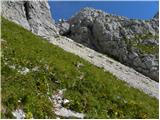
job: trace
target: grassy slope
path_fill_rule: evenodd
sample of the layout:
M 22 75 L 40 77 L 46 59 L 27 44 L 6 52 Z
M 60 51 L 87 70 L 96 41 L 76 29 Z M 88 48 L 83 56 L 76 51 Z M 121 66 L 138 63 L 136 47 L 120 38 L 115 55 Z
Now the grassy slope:
M 6 110 L 5 114 L 2 110 L 2 118 L 12 118 L 11 110 L 12 111 L 18 107 L 23 108 L 28 117 L 32 114 L 34 118 L 55 118 L 53 111 L 53 104 L 49 101 L 48 96 L 51 96 L 57 89 L 61 89 L 66 88 L 67 90 L 65 94 L 65 97 L 73 101 L 65 107 L 67 107 L 74 110 L 78 112 L 83 112 L 87 115 L 86 118 L 158 118 L 158 100 L 149 96 L 138 90 L 127 86 L 125 83 L 119 80 L 114 76 L 108 72 L 104 72 L 103 69 L 96 67 L 90 64 L 86 61 L 73 54 L 66 52 L 60 48 L 49 43 L 41 38 L 34 35 L 30 32 L 15 24 L 4 19 L 2 19 L 2 39 L 6 41 L 2 41 L 2 60 L 1 58 L 2 66 L 2 77 L 2 108 Z M 36 66 L 39 66 L 39 71 L 32 71 L 25 75 L 20 74 L 17 70 L 27 66 L 30 70 Z M 11 65 L 15 65 L 16 69 L 11 69 L 6 65 L 4 63 Z M 85 66 L 81 67 L 77 67 L 76 63 L 81 63 Z M 83 79 L 78 78 L 82 75 L 84 75 Z M 18 103 L 19 98 L 23 102 Z M 49 93 L 47 94 L 47 89 L 49 89 Z M 56 81 L 60 83 L 54 82 Z

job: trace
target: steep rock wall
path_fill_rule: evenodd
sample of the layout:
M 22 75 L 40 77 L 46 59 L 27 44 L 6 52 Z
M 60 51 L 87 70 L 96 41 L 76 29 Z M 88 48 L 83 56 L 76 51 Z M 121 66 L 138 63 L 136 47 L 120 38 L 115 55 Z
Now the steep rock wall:
M 1 15 L 6 18 L 20 25 L 36 34 L 45 38 L 49 37 L 50 36 L 54 37 L 54 36 L 58 34 L 58 33 L 56 29 L 54 21 L 52 19 L 50 11 L 50 8 L 48 4 L 48 1 L 12 1 L 3 1 L 2 4 L 2 8 Z

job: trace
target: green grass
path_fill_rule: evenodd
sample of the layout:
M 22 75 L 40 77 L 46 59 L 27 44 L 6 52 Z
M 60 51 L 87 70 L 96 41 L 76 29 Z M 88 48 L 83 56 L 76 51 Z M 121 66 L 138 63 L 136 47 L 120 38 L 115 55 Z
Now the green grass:
M 159 46 L 157 45 L 158 46 L 152 45 L 140 45 L 140 44 L 135 47 L 138 48 L 142 53 L 151 54 L 158 54 L 159 52 Z
M 78 112 L 83 112 L 86 114 L 86 118 L 158 118 L 158 100 L 149 96 L 138 90 L 128 86 L 123 82 L 119 80 L 109 72 L 104 72 L 103 69 L 94 66 L 77 56 L 67 52 L 60 48 L 51 44 L 21 27 L 3 18 L 2 19 L 2 38 L 4 41 L 2 42 L 1 61 L 2 65 L 1 69 L 2 73 L 1 77 L 2 89 L 2 106 L 4 110 L 2 112 L 2 118 L 13 118 L 11 113 L 14 109 L 18 108 L 22 108 L 25 112 L 27 116 L 32 116 L 32 114 L 34 118 L 55 118 L 55 114 L 53 112 L 53 105 L 48 98 L 50 96 L 58 89 L 62 89 L 66 88 L 67 90 L 65 93 L 65 97 L 72 101 L 64 107 L 66 107 Z M 26 66 L 29 70 L 37 66 L 39 67 L 39 71 L 32 71 L 25 75 L 21 74 L 17 71 Z M 80 67 L 76 67 L 78 63 L 82 63 L 84 66 Z M 17 69 L 12 69 L 8 66 L 15 65 Z M 84 76 L 81 80 L 80 77 L 83 74 Z M 22 102 L 17 102 L 20 98 Z M 58 83 L 54 81 L 60 81 Z
M 149 45 L 138 44 L 133 47 L 135 47 L 140 50 L 141 53 L 146 54 L 158 54 L 159 52 L 159 46 L 157 45 L 151 45 L 147 44 Z M 150 39 L 154 39 L 158 40 L 159 38 L 159 36 L 150 34 L 148 33 L 145 34 L 136 36 L 134 40 L 141 40 Z
M 157 45 L 151 45 L 147 44 L 149 45 L 144 45 L 140 43 L 140 41 L 148 39 L 153 39 L 158 40 L 159 38 L 159 36 L 150 34 L 148 33 L 146 33 L 142 35 L 138 35 L 134 37 L 136 38 L 130 39 L 124 39 L 127 44 L 131 47 L 133 47 L 137 49 L 143 54 L 150 54 L 157 55 L 159 52 L 159 46 Z

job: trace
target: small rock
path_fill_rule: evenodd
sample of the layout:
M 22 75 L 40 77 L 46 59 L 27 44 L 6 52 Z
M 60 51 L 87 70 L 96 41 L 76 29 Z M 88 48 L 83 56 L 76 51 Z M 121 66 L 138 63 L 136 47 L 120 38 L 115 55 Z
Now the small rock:
M 84 64 L 78 62 L 77 65 L 78 69 L 79 68 L 84 66 Z
M 90 54 L 88 56 L 91 58 L 95 57 L 94 56 Z
M 79 79 L 82 80 L 84 78 L 84 74 L 80 75 Z
M 15 119 L 24 119 L 25 118 L 25 114 L 22 109 L 16 109 L 16 110 L 12 112 L 13 116 L 17 118 Z
M 66 104 L 70 102 L 68 99 L 64 99 L 63 102 L 63 104 Z
M 27 68 L 26 67 L 22 68 L 22 69 L 17 72 L 19 72 L 24 75 L 26 75 L 30 70 Z
M 38 71 L 39 67 L 37 66 L 33 68 L 32 67 L 32 71 Z

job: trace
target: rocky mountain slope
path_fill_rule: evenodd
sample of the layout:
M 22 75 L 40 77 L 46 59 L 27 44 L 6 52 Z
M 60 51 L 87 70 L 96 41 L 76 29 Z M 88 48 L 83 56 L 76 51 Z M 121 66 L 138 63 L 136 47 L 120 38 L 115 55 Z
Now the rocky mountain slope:
M 85 59 L 87 58 L 91 63 L 95 63 L 97 66 L 101 66 L 101 60 L 105 64 L 104 69 L 93 65 L 81 58 L 64 50 L 33 34 L 20 26 L 2 18 L 2 37 L 1 44 L 2 42 L 1 69 L 1 84 L 2 88 L 1 93 L 1 118 L 17 118 L 21 119 L 26 118 L 33 118 L 42 119 L 46 118 L 50 119 L 57 118 L 126 118 L 158 118 L 158 100 L 155 98 L 158 92 L 158 86 L 154 86 L 155 81 L 151 81 L 133 70 L 122 65 L 94 51 L 74 42 L 67 38 L 62 37 L 53 43 L 64 47 L 65 50 L 77 52 L 78 54 L 78 49 L 73 49 L 75 48 L 82 47 L 79 52 Z M 135 80 L 134 77 L 138 80 L 140 78 L 144 80 L 140 81 L 136 81 L 135 83 L 147 91 L 152 92 L 154 97 L 148 95 L 141 91 L 131 87 L 120 79 L 120 76 L 128 81 Z M 114 76 L 111 72 L 115 73 L 115 75 L 121 75 L 118 77 Z M 90 53 L 89 57 L 87 57 L 86 53 Z M 96 56 L 91 60 L 92 55 Z M 123 72 L 127 72 L 124 75 Z
M 100 10 L 96 10 L 91 8 L 84 8 L 79 12 L 67 21 L 64 21 L 58 24 L 60 29 L 59 31 L 61 35 L 64 35 L 88 47 L 97 51 L 108 55 L 114 58 L 122 63 L 131 67 L 147 76 L 148 76 L 154 80 L 159 81 L 159 38 L 158 34 L 159 26 L 159 19 L 158 12 L 153 19 L 149 20 L 143 20 L 129 19 L 124 17 L 112 15 L 104 12 Z
M 52 39 L 51 42 L 52 43 L 59 46 L 60 47 L 67 51 L 75 54 L 86 60 L 95 65 L 99 67 L 104 69 L 104 71 L 108 71 L 114 75 L 121 80 L 126 82 L 127 83 L 131 86 L 135 88 L 139 89 L 144 92 L 151 96 L 153 96 L 159 99 L 158 93 L 159 94 L 158 90 L 159 88 L 159 84 L 151 79 L 139 73 L 133 69 L 126 66 L 108 57 L 104 56 L 104 55 L 86 47 L 71 40 L 71 39 L 60 37 L 56 39 Z
M 17 118 L 54 118 L 58 117 L 65 118 L 111 118 L 157 118 L 158 114 L 158 82 L 154 81 L 131 68 L 128 67 L 114 60 L 103 54 L 96 52 L 94 47 L 91 49 L 87 47 L 88 43 L 84 45 L 78 43 L 66 37 L 59 35 L 59 33 L 68 36 L 73 35 L 71 31 L 71 27 L 74 27 L 78 24 L 72 24 L 69 22 L 60 23 L 58 28 L 54 27 L 57 26 L 52 20 L 48 4 L 47 2 L 34 2 L 30 1 L 26 3 L 22 1 L 16 2 L 6 1 L 8 2 L 2 2 L 2 16 L 8 19 L 2 19 L 2 89 L 2 112 L 4 118 L 13 118 L 14 115 Z M 150 54 L 157 59 L 151 59 L 154 63 L 159 57 L 152 53 Z M 87 31 L 87 34 L 78 34 L 85 37 L 89 35 Z M 152 22 L 157 22 L 157 14 Z M 8 21 L 10 20 L 20 25 L 20 26 Z M 101 25 L 96 27 L 101 31 Z M 153 32 L 157 33 L 156 26 L 153 31 Z M 84 21 L 87 25 L 91 21 Z M 41 37 L 45 38 L 49 41 L 44 41 Z M 80 30 L 75 28 L 74 32 Z M 90 7 L 85 9 L 90 11 Z M 37 35 L 39 36 L 32 35 L 31 32 Z M 155 39 L 158 39 L 157 37 L 155 33 Z M 64 48 L 64 51 L 58 47 Z M 65 88 L 65 92 L 61 92 L 64 90 Z M 129 113 L 126 111 L 132 111 Z M 88 32 L 87 28 L 84 27 Z M 147 53 L 146 55 L 151 55 Z M 64 52 L 66 51 L 71 53 Z M 155 69 L 157 71 L 156 66 Z

